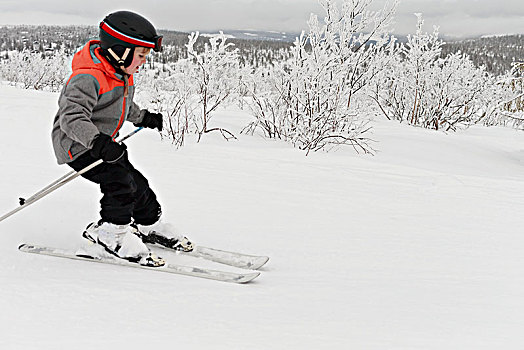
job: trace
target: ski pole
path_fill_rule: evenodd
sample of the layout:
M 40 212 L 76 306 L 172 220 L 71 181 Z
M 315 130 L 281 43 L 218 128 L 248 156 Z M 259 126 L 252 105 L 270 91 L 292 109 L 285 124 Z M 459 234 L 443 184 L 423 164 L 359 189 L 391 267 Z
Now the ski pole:
M 19 198 L 19 201 L 20 205 L 24 205 L 27 202 L 31 202 L 42 193 L 55 185 L 60 182 L 75 174 L 76 173 L 73 169 L 72 171 L 66 174 L 52 183 L 47 186 L 43 189 L 26 199 L 24 198 Z M 139 127 L 130 133 L 124 136 L 120 139 L 116 141 L 116 142 L 120 143 L 126 140 L 130 137 L 132 136 L 142 129 L 143 129 L 143 127 Z M 99 162 L 97 165 L 100 164 Z
M 47 186 L 30 197 L 28 199 L 20 198 L 20 206 L 6 214 L 0 217 L 0 222 L 42 198 L 71 181 L 102 163 L 104 161 L 100 159 L 87 166 L 76 173 L 74 170 L 66 174 Z M 121 143 L 138 132 L 144 128 L 140 127 L 126 135 L 115 142 Z

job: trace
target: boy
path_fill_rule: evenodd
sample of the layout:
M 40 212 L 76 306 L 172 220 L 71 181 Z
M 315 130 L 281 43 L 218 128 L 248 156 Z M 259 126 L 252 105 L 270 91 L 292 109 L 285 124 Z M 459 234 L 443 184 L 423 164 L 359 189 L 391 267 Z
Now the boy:
M 89 41 L 74 57 L 72 64 L 73 72 L 64 87 L 59 98 L 59 109 L 54 120 L 52 136 L 54 150 L 59 164 L 66 164 L 78 171 L 101 158 L 104 162 L 81 176 L 100 185 L 102 193 L 100 219 L 97 223 L 91 223 L 83 233 L 84 237 L 104 247 L 106 251 L 117 257 L 148 266 L 163 266 L 165 261 L 151 253 L 144 242 L 160 244 L 178 250 L 191 251 L 193 247 L 186 237 L 176 234 L 172 226 L 161 222 L 161 208 L 146 179 L 128 160 L 126 146 L 113 141 L 124 121 L 128 120 L 139 126 L 161 130 L 163 125 L 162 114 L 142 110 L 132 101 L 134 93 L 133 75 L 145 61 L 150 50 L 161 51 L 162 36 L 157 35 L 155 28 L 147 19 L 135 13 L 127 11 L 120 11 L 109 14 L 100 24 L 100 40 Z

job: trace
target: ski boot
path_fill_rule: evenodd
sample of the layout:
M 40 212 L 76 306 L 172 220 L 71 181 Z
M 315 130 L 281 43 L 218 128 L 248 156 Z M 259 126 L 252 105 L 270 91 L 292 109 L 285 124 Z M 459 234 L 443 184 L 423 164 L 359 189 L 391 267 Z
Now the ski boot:
M 177 233 L 173 225 L 159 221 L 152 225 L 148 225 L 132 224 L 138 231 L 143 242 L 147 243 L 160 245 L 167 248 L 179 251 L 190 252 L 194 249 L 192 242 L 186 237 Z
M 94 223 L 89 224 L 83 233 L 83 237 L 94 243 L 103 247 L 106 251 L 112 255 L 125 260 L 145 266 L 158 267 L 165 265 L 165 261 L 161 258 L 154 255 L 146 245 L 142 241 L 138 235 L 135 228 L 130 225 L 117 225 L 105 222 L 99 222 L 98 224 Z

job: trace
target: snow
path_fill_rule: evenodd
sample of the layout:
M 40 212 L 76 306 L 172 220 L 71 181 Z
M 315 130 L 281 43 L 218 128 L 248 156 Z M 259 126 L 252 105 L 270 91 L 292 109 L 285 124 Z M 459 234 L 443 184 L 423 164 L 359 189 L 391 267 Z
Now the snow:
M 22 242 L 76 249 L 83 243 L 80 234 L 87 224 L 97 218 L 99 194 L 96 186 L 80 178 L 0 223 L 0 349 L 87 349 L 116 347 L 126 349 L 160 348 L 206 349 L 518 349 L 524 341 L 522 330 L 524 315 L 524 263 L 522 227 L 524 206 L 524 139 L 521 132 L 509 129 L 475 127 L 449 135 L 376 119 L 373 137 L 377 155 L 359 155 L 350 149 L 306 155 L 286 144 L 238 134 L 250 115 L 231 106 L 217 114 L 212 121 L 237 133 L 238 141 L 224 142 L 219 134 L 205 135 L 200 144 L 190 142 L 179 151 L 152 130 L 142 131 L 127 141 L 131 160 L 148 177 L 163 206 L 166 221 L 172 221 L 195 242 L 214 247 L 272 257 L 254 284 L 240 285 L 21 253 L 16 248 Z M 17 207 L 19 196 L 27 197 L 71 170 L 55 163 L 50 140 L 51 123 L 56 110 L 57 94 L 16 89 L 0 85 L 1 147 L 0 215 Z M 169 261 L 237 271 L 211 262 L 163 253 Z
M 204 37 L 208 37 L 210 38 L 222 34 L 220 33 L 201 33 L 200 36 Z M 235 36 L 230 34 L 224 34 L 225 37 L 231 39 L 235 39 Z

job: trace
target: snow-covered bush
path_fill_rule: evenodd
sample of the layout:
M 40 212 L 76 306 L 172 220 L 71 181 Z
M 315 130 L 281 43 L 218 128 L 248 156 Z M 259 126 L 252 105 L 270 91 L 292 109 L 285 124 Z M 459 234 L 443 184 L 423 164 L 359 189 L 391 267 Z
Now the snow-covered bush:
M 422 31 L 423 20 L 421 15 L 417 14 L 418 18 L 416 34 L 408 36 L 408 42 L 401 45 L 395 56 L 397 61 L 375 85 L 373 96 L 383 114 L 390 119 L 394 119 L 414 125 L 434 129 L 454 130 L 460 126 L 466 126 L 477 122 L 480 117 L 479 112 L 485 108 L 483 96 L 489 90 L 490 78 L 483 67 L 477 69 L 468 56 L 459 53 L 451 54 L 443 59 L 439 59 L 442 43 L 438 36 L 438 31 L 436 27 L 433 33 L 429 34 Z
M 199 32 L 190 34 L 187 45 L 188 57 L 168 65 L 163 65 L 161 69 L 146 70 L 140 74 L 137 83 L 137 101 L 146 107 L 151 108 L 166 115 L 165 135 L 171 139 L 176 146 L 182 146 L 189 134 L 197 134 L 199 141 L 204 134 L 214 131 L 219 131 L 226 139 L 235 138 L 234 134 L 224 128 L 210 125 L 213 114 L 218 108 L 232 102 L 237 99 L 239 90 L 244 86 L 242 82 L 244 71 L 239 65 L 238 51 L 232 48 L 232 44 L 226 42 L 226 36 L 221 33 L 210 38 L 209 43 L 205 45 L 203 51 L 199 52 L 194 48 L 199 36 Z
M 183 62 L 185 73 L 189 80 L 194 86 L 194 91 L 197 97 L 201 107 L 201 113 L 195 115 L 193 120 L 200 141 L 201 136 L 206 133 L 213 131 L 220 131 L 227 138 L 234 138 L 233 134 L 227 130 L 219 127 L 210 127 L 209 124 L 213 113 L 220 106 L 234 100 L 240 87 L 239 81 L 241 74 L 237 49 L 232 49 L 233 43 L 226 43 L 227 39 L 223 32 L 210 38 L 209 45 L 206 44 L 203 52 L 197 52 L 194 47 L 199 36 L 199 32 L 193 33 L 189 36 L 189 41 L 186 45 L 188 52 L 189 59 Z
M 194 91 L 188 78 L 183 69 L 181 64 L 175 64 L 171 66 L 163 66 L 161 70 L 151 69 L 145 69 L 137 75 L 135 84 L 137 88 L 135 100 L 141 107 L 165 114 L 163 135 L 171 140 L 178 147 L 183 146 L 184 142 L 190 131 L 195 129 L 193 126 L 193 121 L 199 110 L 198 104 L 193 96 Z
M 490 108 L 484 114 L 483 124 L 490 126 L 495 125 L 509 126 L 520 129 L 524 129 L 524 62 L 515 62 L 512 66 L 512 70 L 505 75 L 499 78 L 492 91 Z
M 322 24 L 316 15 L 312 15 L 309 21 L 309 34 L 303 33 L 295 42 L 291 52 L 292 58 L 287 62 L 276 65 L 274 70 L 265 76 L 266 83 L 262 84 L 264 88 L 253 88 L 251 107 L 256 120 L 246 129 L 252 131 L 260 127 L 266 136 L 284 139 L 307 153 L 311 151 L 326 150 L 339 145 L 350 145 L 367 153 L 372 151 L 366 136 L 368 130 L 369 112 L 365 89 L 379 71 L 383 70 L 388 56 L 384 52 L 392 50 L 394 43 L 389 33 L 389 27 L 397 2 L 392 4 L 388 2 L 382 11 L 374 12 L 368 10 L 372 0 L 343 0 L 340 7 L 335 0 L 321 0 L 320 3 L 327 14 Z
M 282 68 L 272 69 L 263 68 L 257 70 L 250 76 L 250 80 L 245 82 L 249 89 L 246 94 L 247 96 L 247 104 L 255 120 L 247 125 L 242 132 L 253 134 L 258 129 L 262 131 L 265 137 L 290 141 L 292 132 L 286 128 L 292 125 L 288 120 L 289 115 L 287 104 L 284 99 L 284 94 L 286 90 L 286 81 L 284 75 L 277 73 L 282 72 Z
M 60 91 L 67 73 L 67 64 L 68 56 L 60 50 L 52 55 L 44 55 L 41 53 L 34 53 L 27 51 L 18 52 L 14 51 L 9 54 L 8 59 L 0 60 L 0 79 L 7 81 L 17 86 L 28 89 L 55 91 Z

